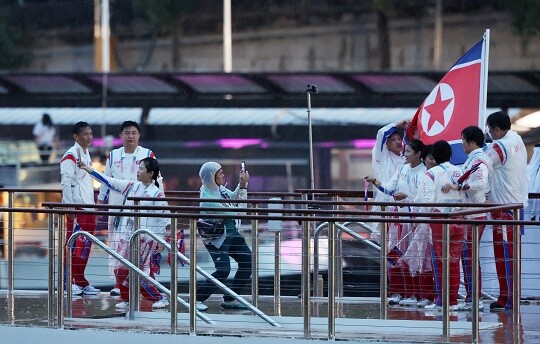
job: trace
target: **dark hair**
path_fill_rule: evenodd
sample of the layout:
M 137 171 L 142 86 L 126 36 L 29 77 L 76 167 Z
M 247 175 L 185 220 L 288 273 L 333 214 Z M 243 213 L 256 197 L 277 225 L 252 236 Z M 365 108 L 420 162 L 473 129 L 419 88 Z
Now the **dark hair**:
M 510 118 L 505 111 L 497 111 L 497 112 L 490 114 L 487 118 L 487 123 L 490 127 L 494 128 L 498 128 L 501 130 L 505 131 L 510 130 L 511 126 L 511 123 Z
M 72 133 L 77 135 L 81 132 L 86 128 L 90 128 L 90 126 L 87 122 L 81 121 L 75 124 L 72 130 Z
M 53 125 L 52 119 L 48 113 L 44 113 L 41 120 L 42 124 L 48 127 L 52 127 Z
M 407 143 L 407 144 L 411 149 L 417 153 L 417 152 L 421 152 L 421 156 L 422 155 L 425 148 L 425 147 L 424 143 L 420 140 L 416 139 L 414 139 Z
M 484 145 L 484 134 L 480 128 L 476 126 L 469 126 L 462 130 L 461 134 L 462 134 L 463 139 L 467 142 L 473 142 L 479 147 L 483 147 Z
M 441 164 L 450 160 L 452 154 L 452 150 L 450 144 L 447 142 L 443 140 L 438 140 L 440 141 L 435 142 L 433 146 L 433 151 L 432 155 L 437 164 Z
M 425 145 L 423 150 L 422 153 L 422 160 L 423 158 L 424 162 L 428 155 L 433 155 L 433 145 L 431 144 L 429 145 Z
M 137 122 L 128 120 L 123 122 L 120 127 L 120 132 L 121 132 L 126 128 L 131 127 L 135 127 L 140 133 L 140 128 L 138 123 Z
M 152 180 L 153 179 L 154 180 L 154 184 L 158 187 L 159 187 L 159 183 L 158 183 L 157 179 L 160 173 L 160 169 L 158 161 L 154 158 L 152 157 L 148 157 L 141 160 L 140 163 L 145 165 L 147 171 L 149 172 L 153 172 Z

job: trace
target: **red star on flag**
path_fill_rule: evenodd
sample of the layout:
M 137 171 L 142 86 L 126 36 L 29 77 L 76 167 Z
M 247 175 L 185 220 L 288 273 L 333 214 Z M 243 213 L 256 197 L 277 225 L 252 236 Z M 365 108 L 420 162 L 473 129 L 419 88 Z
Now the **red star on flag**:
M 444 112 L 450 103 L 453 99 L 452 98 L 443 100 L 441 96 L 441 90 L 439 86 L 436 97 L 433 103 L 424 107 L 425 110 L 430 114 L 430 118 L 429 118 L 427 131 L 429 132 L 435 122 L 439 122 L 444 128 L 445 123 L 444 118 Z

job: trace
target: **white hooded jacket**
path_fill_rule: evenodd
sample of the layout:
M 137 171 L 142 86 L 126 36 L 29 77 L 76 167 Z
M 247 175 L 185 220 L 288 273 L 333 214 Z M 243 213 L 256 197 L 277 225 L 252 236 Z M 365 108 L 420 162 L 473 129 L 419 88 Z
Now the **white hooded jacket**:
M 220 198 L 229 199 L 247 199 L 247 190 L 238 185 L 234 191 L 232 191 L 223 186 L 219 185 L 215 182 L 216 173 L 222 168 L 221 165 L 215 162 L 207 162 L 201 166 L 199 174 L 202 184 L 200 191 L 200 198 L 216 199 Z M 238 214 L 238 212 L 231 209 L 242 205 L 229 203 L 224 200 L 224 202 L 201 202 L 200 207 L 212 207 L 219 208 L 215 211 L 200 211 L 201 214 Z M 205 244 L 210 243 L 218 248 L 222 245 L 226 237 L 226 231 L 220 238 L 203 240 Z

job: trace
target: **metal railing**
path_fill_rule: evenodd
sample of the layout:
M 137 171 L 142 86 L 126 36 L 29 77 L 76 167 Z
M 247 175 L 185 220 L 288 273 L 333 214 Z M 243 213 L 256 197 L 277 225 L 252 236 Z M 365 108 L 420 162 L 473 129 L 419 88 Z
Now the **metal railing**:
M 448 223 L 477 225 L 482 224 L 496 224 L 517 226 L 524 225 L 539 225 L 533 221 L 508 221 L 490 220 L 486 221 L 439 218 L 455 216 L 456 213 L 447 214 L 443 213 L 427 213 L 419 215 L 426 217 L 413 219 L 407 218 L 398 218 L 368 217 L 372 216 L 381 216 L 389 212 L 333 211 L 329 214 L 327 210 L 311 209 L 282 209 L 280 213 L 294 213 L 294 216 L 240 215 L 232 215 L 231 218 L 239 218 L 253 221 L 268 220 L 279 220 L 302 221 L 303 226 L 310 221 L 317 221 L 328 222 L 330 226 L 334 226 L 337 221 L 344 222 L 359 222 L 367 223 L 374 222 L 397 223 L 401 222 L 420 223 L 440 223 L 444 224 L 445 237 L 448 232 Z M 309 260 L 303 259 L 302 276 L 304 282 L 302 286 L 302 300 L 308 300 L 307 304 L 303 301 L 304 315 L 304 336 L 308 339 L 311 333 L 309 319 L 310 315 L 309 306 L 310 301 L 309 284 L 306 285 L 304 277 L 311 271 Z M 59 227 L 63 231 L 63 216 L 68 213 L 88 213 L 83 211 L 75 211 L 22 208 L 14 208 L 11 203 L 7 208 L 1 208 L 0 210 L 10 214 L 18 212 L 59 214 Z M 13 238 L 8 243 L 8 263 L 8 314 L 13 312 Z M 306 207 L 310 204 L 329 205 L 327 206 L 349 204 L 363 205 L 363 202 L 339 202 L 306 200 L 300 201 L 284 200 L 280 201 L 272 200 L 254 200 L 260 203 L 302 204 Z M 519 278 L 513 278 L 513 299 L 513 315 L 514 331 L 518 331 L 520 320 L 520 283 Z M 179 212 L 172 213 L 171 217 L 195 220 L 199 215 L 190 211 L 197 211 L 188 207 L 168 207 L 169 210 Z M 514 276 L 519 276 L 520 269 L 519 262 L 521 258 L 519 231 L 514 230 Z M 447 298 L 443 304 L 443 336 L 448 337 L 449 333 L 448 304 Z M 473 331 L 472 335 L 473 341 L 478 340 L 478 310 L 473 308 Z M 478 261 L 478 239 L 476 231 L 473 231 L 473 261 Z M 329 249 L 335 250 L 334 245 L 336 238 L 335 226 L 329 235 Z M 329 320 L 328 339 L 335 338 L 335 322 Z M 50 214 L 49 221 L 52 238 L 49 242 L 54 243 L 53 219 Z M 13 223 L 8 221 L 8 239 L 13 237 Z M 335 282 L 329 278 L 328 284 L 329 290 L 335 291 Z M 257 209 L 257 213 L 275 213 L 275 210 Z M 63 308 L 59 297 L 56 303 L 57 313 Z M 329 259 L 329 269 L 335 269 L 335 259 Z M 54 247 L 49 247 L 49 260 L 54 257 Z M 472 291 L 474 305 L 478 300 L 478 292 Z M 208 214 L 207 218 L 222 218 L 228 216 Z M 504 209 L 519 209 L 520 205 L 509 205 Z M 473 279 L 477 274 L 477 265 L 473 263 Z M 101 215 L 114 215 L 114 212 L 94 212 Z M 122 212 L 124 216 L 137 216 L 137 213 Z M 63 284 L 58 286 L 58 295 L 62 295 Z M 381 306 L 386 293 L 381 290 Z M 329 303 L 333 302 L 330 298 L 336 297 L 333 291 L 329 296 Z M 58 245 L 57 252 L 62 252 L 64 246 Z M 494 207 L 490 209 L 483 209 L 484 212 L 495 209 L 499 210 L 503 209 Z M 251 200 L 241 200 L 237 203 L 250 203 Z M 473 280 L 473 287 L 478 288 L 477 280 Z M 54 272 L 54 262 L 48 266 Z M 54 291 L 49 280 L 49 292 Z M 426 218 L 435 215 L 439 217 L 435 219 Z M 309 231 L 304 228 L 304 234 L 308 234 L 309 241 Z M 333 317 L 333 311 L 329 310 L 329 317 Z M 57 254 L 59 260 L 62 259 L 63 254 Z M 200 199 L 191 199 L 191 201 L 200 202 Z M 26 193 L 29 189 L 18 189 Z M 251 207 L 244 210 L 254 212 Z M 463 215 L 470 213 L 465 211 L 459 214 Z M 388 206 L 387 202 L 378 205 Z M 449 281 L 444 281 L 443 288 Z M 376 204 L 369 201 L 370 206 Z M 51 325 L 51 319 L 49 315 L 49 325 Z M 194 209 L 202 210 L 201 206 Z M 386 309 L 386 303 L 381 307 Z M 48 304 L 49 308 L 52 308 L 52 304 Z M 516 213 L 514 218 L 519 218 Z M 241 207 L 238 211 L 244 211 Z M 334 217 L 341 214 L 341 217 Z M 143 209 L 140 205 L 138 209 Z M 133 209 L 137 209 L 134 205 Z

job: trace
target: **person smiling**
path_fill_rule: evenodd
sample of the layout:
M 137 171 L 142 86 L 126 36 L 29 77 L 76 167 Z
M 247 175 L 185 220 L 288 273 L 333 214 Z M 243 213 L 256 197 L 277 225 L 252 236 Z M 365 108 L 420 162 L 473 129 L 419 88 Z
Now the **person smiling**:
M 149 157 L 141 160 L 137 170 L 137 181 L 116 179 L 102 174 L 83 162 L 79 162 L 79 167 L 89 173 L 91 177 L 100 182 L 108 188 L 121 194 L 124 198 L 123 204 L 130 205 L 134 203 L 127 197 L 136 197 L 159 198 L 165 197 L 164 192 L 159 187 L 158 178 L 160 170 L 157 159 Z M 140 268 L 153 279 L 159 273 L 161 257 L 158 243 L 148 236 L 142 235 L 140 242 Z M 119 241 L 116 247 L 117 252 L 128 260 L 129 254 L 129 242 L 134 230 L 135 218 L 126 216 L 121 216 L 115 218 L 114 225 Z M 166 210 L 140 210 L 141 213 L 163 213 L 162 217 L 140 217 L 140 228 L 149 230 L 163 238 L 170 225 L 170 218 L 165 215 L 170 212 Z M 169 303 L 165 296 L 160 294 L 159 290 L 147 280 L 141 278 L 141 292 L 145 298 L 152 302 L 152 308 L 165 308 Z M 121 301 L 115 307 L 119 309 L 128 309 L 129 295 L 128 275 L 129 271 L 127 267 L 115 259 L 114 267 L 123 282 L 119 285 Z M 167 201 L 140 201 L 139 205 L 168 206 Z

